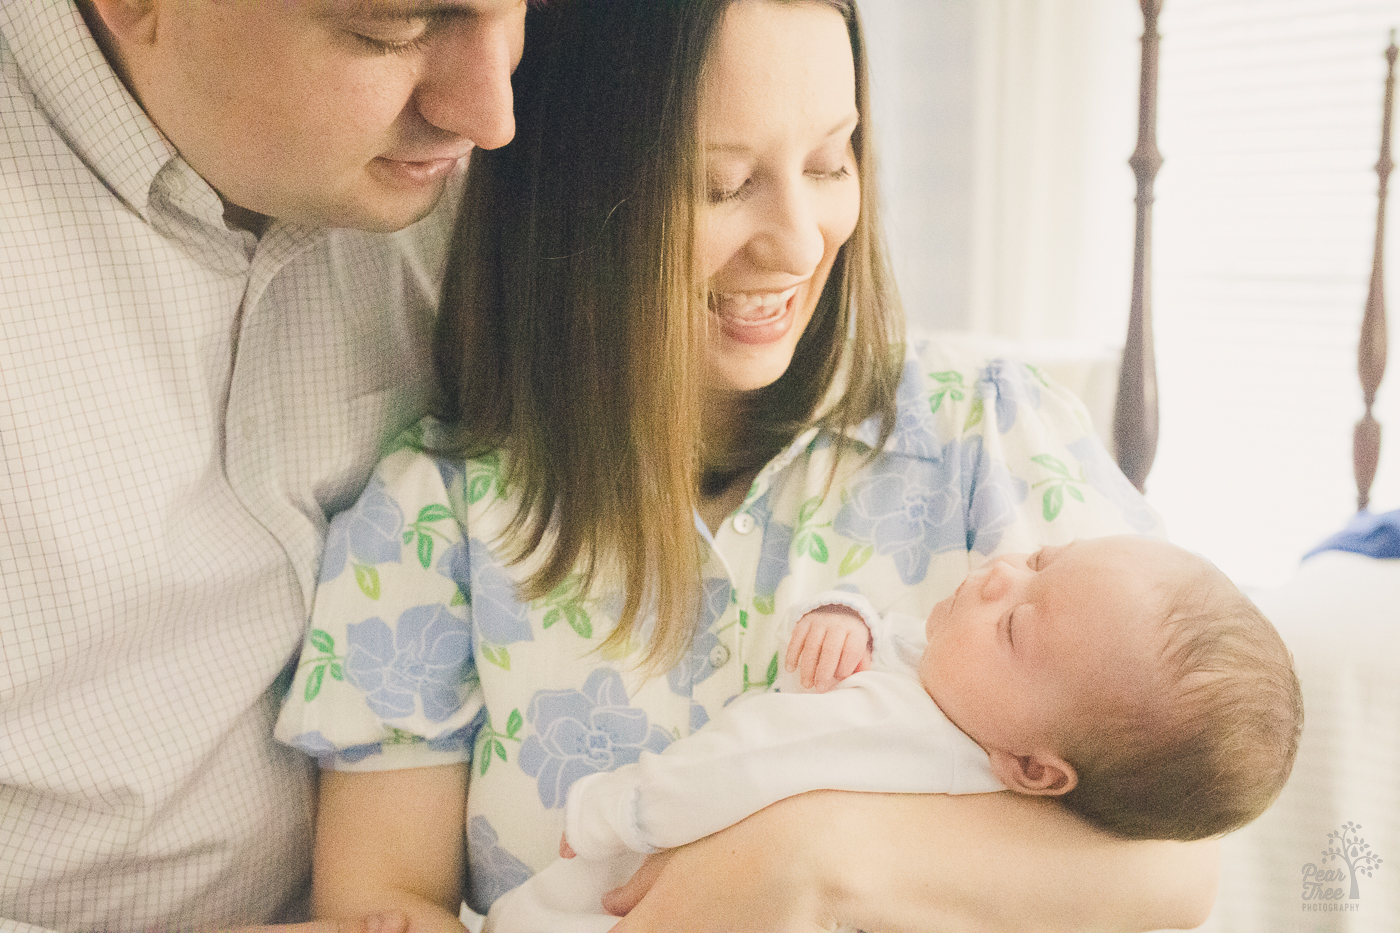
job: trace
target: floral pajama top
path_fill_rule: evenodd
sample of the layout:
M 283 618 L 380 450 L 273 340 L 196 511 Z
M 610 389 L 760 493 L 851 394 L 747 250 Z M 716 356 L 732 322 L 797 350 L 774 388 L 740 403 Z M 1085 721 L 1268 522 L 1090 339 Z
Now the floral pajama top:
M 469 761 L 467 903 L 478 912 L 556 858 L 567 790 L 581 776 L 618 767 L 702 727 L 726 702 L 747 691 L 771 689 L 778 674 L 789 610 L 821 590 L 844 589 L 864 594 L 878 610 L 924 615 L 974 567 L 993 555 L 1111 533 L 1159 533 L 1159 522 L 1102 448 L 1079 401 L 1028 367 L 1004 361 L 960 360 L 933 344 L 909 349 L 899 393 L 897 427 L 878 458 L 847 456 L 828 491 L 834 438 L 811 429 L 763 468 L 742 505 L 711 535 L 697 522 L 706 543 L 703 594 L 690 655 L 666 675 L 645 679 L 625 660 L 597 652 L 622 603 L 620 593 L 582 600 L 567 584 L 540 600 L 522 603 L 516 585 L 530 570 L 504 562 L 497 538 L 515 511 L 498 456 L 459 462 L 422 452 L 435 425 L 422 423 L 383 459 L 357 504 L 331 522 L 310 625 L 277 728 L 277 736 L 334 769 L 373 770 Z M 877 430 L 867 423 L 851 438 L 869 449 Z

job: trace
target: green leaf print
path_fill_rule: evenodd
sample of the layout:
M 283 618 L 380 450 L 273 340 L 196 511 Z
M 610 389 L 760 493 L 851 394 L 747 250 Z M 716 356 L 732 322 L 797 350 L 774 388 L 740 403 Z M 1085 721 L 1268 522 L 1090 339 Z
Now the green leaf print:
M 935 414 L 940 410 L 945 398 L 950 398 L 955 401 L 962 401 L 965 397 L 965 386 L 962 373 L 957 371 L 940 372 L 930 373 L 930 377 L 943 386 L 930 396 L 930 411 Z
M 430 534 L 419 532 L 418 535 L 417 556 L 420 563 L 424 569 L 430 568 L 434 549 L 434 541 Z
M 823 563 L 827 562 L 829 555 L 827 547 L 823 539 L 820 535 L 813 533 L 809 545 L 808 552 L 818 563 Z
M 848 575 L 863 566 L 874 554 L 874 545 L 853 544 L 842 561 L 838 571 L 840 576 Z
M 776 652 L 770 661 L 766 675 L 767 676 L 766 685 L 771 687 L 776 680 L 779 671 L 778 662 L 778 656 Z
M 593 634 L 590 614 L 584 608 L 579 596 L 579 579 L 575 576 L 569 576 L 545 596 L 531 605 L 535 608 L 548 608 L 541 623 L 544 629 L 549 629 L 561 620 L 566 622 L 572 630 L 582 638 L 591 639 Z
M 767 615 L 771 615 L 775 610 L 775 596 L 771 595 L 756 596 L 753 601 L 753 606 L 760 614 Z
M 468 504 L 475 504 L 488 495 L 495 484 L 495 476 L 491 474 L 479 473 L 470 478 L 467 488 Z
M 339 681 L 344 681 L 343 670 L 341 663 L 331 663 L 328 667 L 328 671 L 333 679 Z
M 817 496 L 808 499 L 804 502 L 799 511 L 798 519 L 800 524 L 804 524 L 808 522 L 820 507 L 823 497 Z
M 498 455 L 490 455 L 469 463 L 469 471 L 465 486 L 468 504 L 475 504 L 494 492 L 498 498 L 502 496 L 501 468 Z
M 334 654 L 334 639 L 326 631 L 319 629 L 312 629 L 308 637 L 308 641 L 313 648 L 323 653 L 330 654 Z
M 1087 483 L 1087 478 L 1081 472 L 1077 478 L 1067 465 L 1057 457 L 1049 454 L 1041 454 L 1032 457 L 1031 461 L 1053 474 L 1048 478 L 1036 482 L 1032 488 L 1046 487 L 1042 496 L 1042 515 L 1046 521 L 1054 521 L 1063 511 L 1066 494 L 1080 503 L 1086 502 L 1079 485 Z
M 314 700 L 321 690 L 326 668 L 325 664 L 314 666 L 308 679 L 304 693 L 304 698 L 307 703 Z
M 591 620 L 588 613 L 575 604 L 571 604 L 565 608 L 566 618 L 571 628 L 581 637 L 585 639 L 591 639 L 593 632 L 591 625 Z
M 479 773 L 485 776 L 493 758 L 498 758 L 503 762 L 509 761 L 503 739 L 519 743 L 518 733 L 523 725 L 523 718 L 518 709 L 513 709 L 508 718 L 506 734 L 495 730 L 488 715 L 487 722 L 478 733 L 476 759 L 480 762 Z
M 491 663 L 505 670 L 510 670 L 510 655 L 507 647 L 495 645 L 483 642 L 481 646 L 481 651 L 484 657 Z
M 974 398 L 971 405 L 968 417 L 963 427 L 963 431 L 968 431 L 977 426 L 983 420 L 984 412 L 984 402 L 980 396 Z
M 429 523 L 443 520 L 452 517 L 452 511 L 447 507 L 439 503 L 433 503 L 422 508 L 418 515 L 416 523 Z
M 1072 474 L 1066 465 L 1056 457 L 1046 454 L 1042 454 L 1031 457 L 1032 461 L 1061 476 L 1068 478 L 1072 478 Z
M 376 567 L 354 564 L 356 582 L 362 592 L 371 600 L 378 600 L 380 596 L 380 579 Z

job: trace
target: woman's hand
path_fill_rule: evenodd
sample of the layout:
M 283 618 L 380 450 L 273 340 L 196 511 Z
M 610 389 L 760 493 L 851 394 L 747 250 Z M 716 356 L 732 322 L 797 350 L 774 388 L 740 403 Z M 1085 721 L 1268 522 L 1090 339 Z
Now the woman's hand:
M 822 791 L 787 799 L 720 833 L 650 861 L 634 880 L 604 901 L 613 913 L 632 908 L 614 933 L 647 933 L 812 931 L 841 922 L 864 929 L 959 933 L 977 931 L 1137 931 L 1192 927 L 1204 922 L 1214 899 L 1219 851 L 1216 843 L 1130 842 L 1097 831 L 1052 802 L 1005 793 L 969 795 L 885 795 Z

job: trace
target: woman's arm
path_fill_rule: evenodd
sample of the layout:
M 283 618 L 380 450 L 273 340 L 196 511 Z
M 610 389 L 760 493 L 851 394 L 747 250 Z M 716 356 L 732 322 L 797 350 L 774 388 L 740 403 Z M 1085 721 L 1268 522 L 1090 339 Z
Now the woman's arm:
M 464 858 L 463 834 L 466 788 L 466 764 L 367 772 L 321 772 L 313 869 L 313 910 L 318 919 L 354 918 L 398 910 L 408 916 L 412 933 L 462 933 L 459 916 Z
M 671 853 L 606 904 L 617 910 L 636 905 L 613 933 L 657 931 L 808 931 L 837 921 L 880 933 L 983 933 L 987 931 L 1141 931 L 1199 926 L 1211 910 L 1217 881 L 1218 849 L 1216 843 L 1128 842 L 1097 831 L 1052 802 L 1007 793 L 959 796 L 858 794 L 823 791 L 787 799 L 721 833 Z

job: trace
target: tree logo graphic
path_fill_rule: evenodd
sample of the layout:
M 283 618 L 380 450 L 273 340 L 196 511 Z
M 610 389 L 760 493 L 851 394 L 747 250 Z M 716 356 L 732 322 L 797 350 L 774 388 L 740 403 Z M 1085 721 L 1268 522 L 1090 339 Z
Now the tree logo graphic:
M 1370 845 L 1359 835 L 1360 825 L 1347 821 L 1340 831 L 1329 832 L 1328 839 L 1329 847 L 1322 852 L 1322 861 L 1325 865 L 1330 859 L 1344 863 L 1350 878 L 1350 901 L 1360 898 L 1359 883 L 1359 875 L 1363 873 L 1370 878 L 1383 861 L 1378 855 L 1371 851 Z

